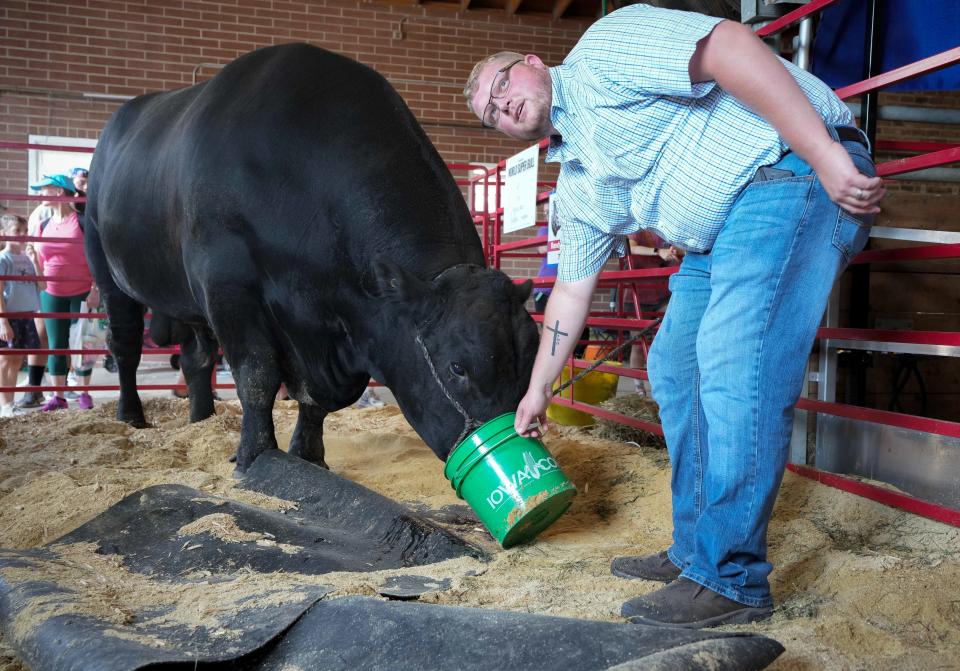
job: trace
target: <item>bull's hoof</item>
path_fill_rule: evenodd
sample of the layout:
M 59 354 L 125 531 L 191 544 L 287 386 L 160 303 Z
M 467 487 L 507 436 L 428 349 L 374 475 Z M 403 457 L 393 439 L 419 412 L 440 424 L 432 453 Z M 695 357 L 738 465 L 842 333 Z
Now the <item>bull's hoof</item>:
M 228 462 L 236 464 L 231 476 L 236 480 L 242 480 L 245 476 L 247 470 L 251 464 L 243 466 L 238 459 L 238 453 L 235 453 L 228 458 Z
M 260 455 L 266 450 L 262 449 L 255 451 L 251 456 L 245 451 L 241 445 L 233 455 L 229 458 L 229 462 L 237 464 L 233 474 L 241 476 L 252 466 Z M 266 448 L 276 450 L 277 447 Z
M 325 469 L 330 470 L 324 459 L 324 455 L 325 451 L 322 447 L 318 450 L 302 449 L 302 442 L 292 441 L 287 452 L 291 455 L 321 467 Z
M 144 416 L 134 417 L 125 417 L 118 414 L 117 419 L 137 429 L 154 428 L 154 426 L 145 420 Z
M 230 457 L 227 462 L 236 464 L 233 474 L 235 478 L 243 477 L 245 473 L 250 467 L 254 463 L 255 459 L 250 460 L 245 462 L 239 458 L 239 453 L 236 453 Z
M 295 454 L 292 450 L 289 452 L 291 456 L 295 456 L 303 460 L 318 466 L 327 470 L 330 470 L 330 468 L 323 458 L 317 459 L 312 459 L 300 454 Z

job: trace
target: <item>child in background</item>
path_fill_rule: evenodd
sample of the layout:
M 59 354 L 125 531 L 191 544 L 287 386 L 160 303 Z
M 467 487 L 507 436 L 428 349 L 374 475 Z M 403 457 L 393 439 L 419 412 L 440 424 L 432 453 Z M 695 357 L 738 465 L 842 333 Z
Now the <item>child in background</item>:
M 40 306 L 39 293 L 42 288 L 37 280 L 0 280 L 0 313 L 13 312 L 37 312 Z M 41 346 L 32 318 L 14 318 L 0 317 L 0 346 L 7 348 L 26 349 L 36 349 Z M 24 251 L 24 242 L 7 241 L 0 253 L 0 275 L 37 276 L 36 264 Z M 24 360 L 22 355 L 2 355 L 0 359 L 0 387 L 16 387 L 18 372 Z M 27 220 L 12 214 L 3 214 L 0 218 L 0 231 L 7 236 L 25 236 L 27 232 Z M 14 410 L 14 392 L 1 392 L 0 397 L 0 417 L 11 417 L 22 411 Z

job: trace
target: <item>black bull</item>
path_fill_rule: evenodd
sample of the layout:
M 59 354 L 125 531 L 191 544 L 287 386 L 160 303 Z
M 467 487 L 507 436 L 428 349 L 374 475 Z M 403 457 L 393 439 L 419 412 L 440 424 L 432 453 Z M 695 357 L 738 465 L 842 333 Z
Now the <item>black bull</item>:
M 242 473 L 264 449 L 276 448 L 271 406 L 282 381 L 299 404 L 299 419 L 289 447 L 292 454 L 323 465 L 322 427 L 325 416 L 358 400 L 371 375 L 391 388 L 406 418 L 441 460 L 477 424 L 516 407 L 527 386 L 537 343 L 536 326 L 523 308 L 531 286 L 515 286 L 503 273 L 485 268 L 481 247 L 466 204 L 450 173 L 399 95 L 373 69 L 307 44 L 263 48 L 235 60 L 209 81 L 185 89 L 141 96 L 123 105 L 106 125 L 93 158 L 88 191 L 86 246 L 91 268 L 104 297 L 110 321 L 110 347 L 118 364 L 121 389 L 117 417 L 134 425 L 147 425 L 135 386 L 142 345 L 144 304 L 186 326 L 171 329 L 183 346 L 181 361 L 191 395 L 191 421 L 213 414 L 210 381 L 217 339 L 231 365 L 244 413 L 236 466 Z

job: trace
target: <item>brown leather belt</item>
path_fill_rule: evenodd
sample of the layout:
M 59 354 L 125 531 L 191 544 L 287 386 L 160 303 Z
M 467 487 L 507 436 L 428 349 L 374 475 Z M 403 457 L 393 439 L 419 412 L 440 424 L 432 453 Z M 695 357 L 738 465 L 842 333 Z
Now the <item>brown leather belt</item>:
M 835 126 L 834 128 L 840 141 L 849 141 L 856 142 L 867 148 L 868 146 L 864 134 L 857 128 L 850 126 Z

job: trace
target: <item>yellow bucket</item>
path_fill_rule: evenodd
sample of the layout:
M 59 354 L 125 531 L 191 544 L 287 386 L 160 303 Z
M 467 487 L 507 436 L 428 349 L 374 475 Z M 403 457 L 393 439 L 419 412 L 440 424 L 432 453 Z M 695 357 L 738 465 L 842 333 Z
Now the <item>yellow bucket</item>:
M 572 385 L 574 400 L 592 405 L 596 405 L 615 396 L 620 377 L 615 374 L 597 371 L 592 371 Z M 566 425 L 587 426 L 595 423 L 595 418 L 591 415 L 582 411 L 556 404 L 550 404 L 547 409 L 547 415 L 548 419 L 559 424 Z M 570 366 L 565 366 L 561 373 L 561 378 L 554 388 L 570 380 Z M 569 389 L 562 391 L 560 397 L 569 398 Z M 607 362 L 606 365 L 619 366 L 620 362 Z M 576 373 L 582 372 L 577 368 Z

